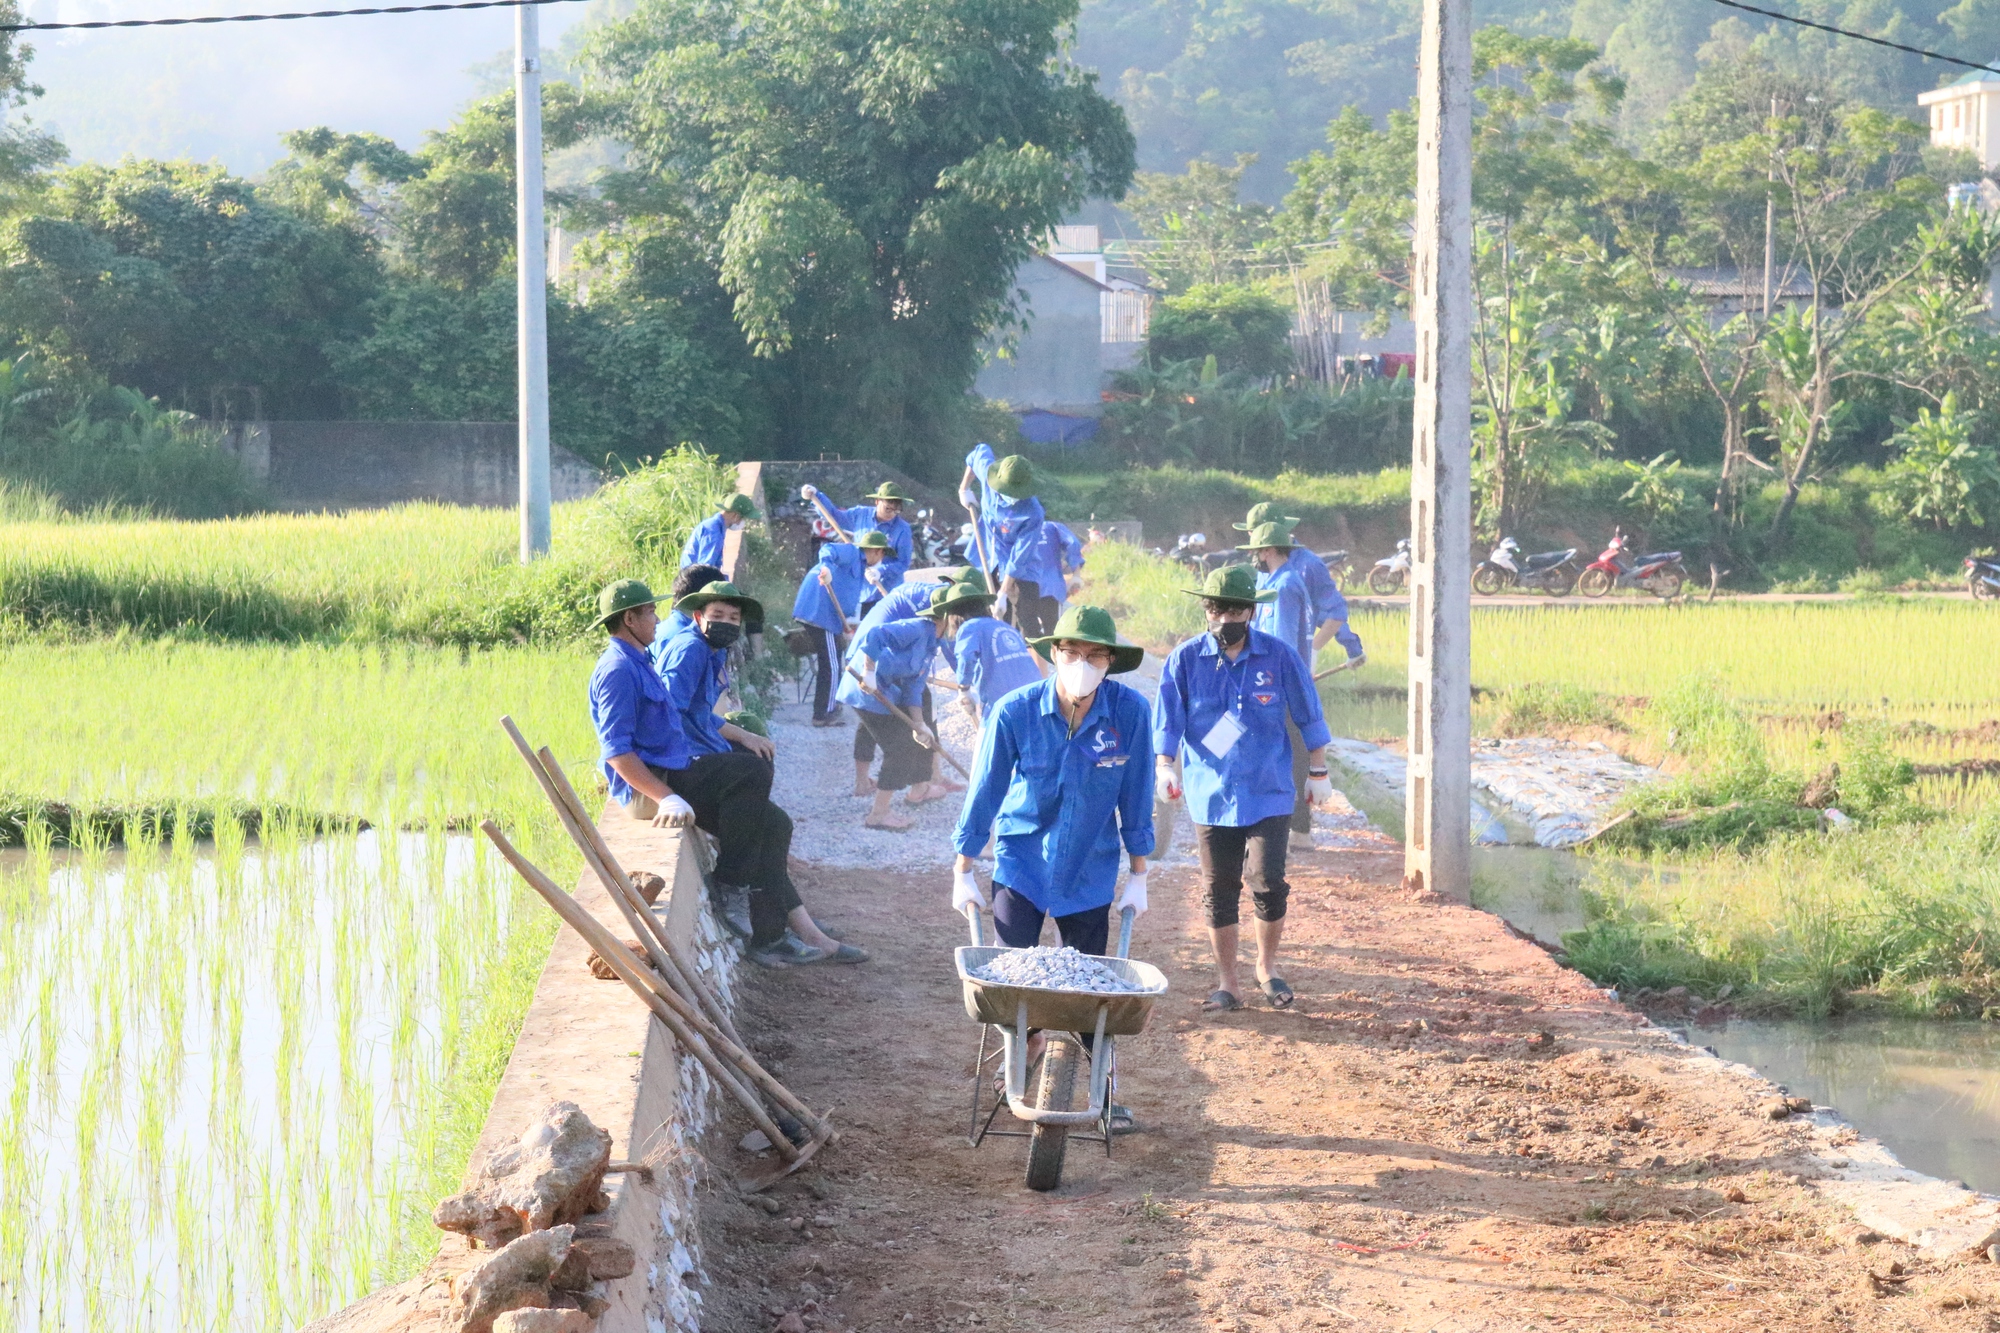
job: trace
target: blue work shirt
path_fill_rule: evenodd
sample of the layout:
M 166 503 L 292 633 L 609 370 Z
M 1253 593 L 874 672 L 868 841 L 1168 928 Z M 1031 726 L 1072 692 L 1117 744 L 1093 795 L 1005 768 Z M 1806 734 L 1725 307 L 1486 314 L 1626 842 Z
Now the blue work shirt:
M 609 760 L 623 754 L 633 754 L 650 766 L 671 771 L 685 768 L 689 760 L 689 749 L 670 692 L 653 669 L 647 653 L 614 636 L 600 656 L 589 680 L 588 693 L 593 723 L 599 739 L 601 767 L 608 780 L 612 796 L 629 805 L 634 790 L 611 766 Z
M 1191 820 L 1202 826 L 1246 827 L 1295 809 L 1291 744 L 1285 725 L 1287 715 L 1297 725 L 1308 750 L 1324 747 L 1331 738 L 1310 673 L 1296 653 L 1275 637 L 1254 628 L 1233 663 L 1207 633 L 1181 644 L 1168 655 L 1154 712 L 1153 743 L 1157 754 L 1181 756 L 1183 794 Z M 1219 758 L 1204 743 L 1224 714 L 1231 715 L 1243 731 Z
M 858 548 L 849 543 L 829 542 L 821 545 L 817 563 L 808 570 L 798 589 L 792 612 L 794 621 L 817 626 L 832 634 L 845 633 L 847 618 L 855 613 L 860 598 L 865 558 Z M 833 587 L 831 594 L 821 583 L 818 576 L 820 569 L 828 570 Z
M 876 688 L 889 700 L 907 709 L 920 707 L 930 667 L 936 653 L 937 641 L 934 623 L 927 617 L 888 621 L 857 633 L 852 660 L 864 655 L 875 664 Z M 844 671 L 836 698 L 862 711 L 885 715 L 890 711 L 863 690 L 852 674 Z
M 1031 496 L 1004 501 L 986 480 L 989 470 L 997 460 L 990 446 L 982 442 L 967 456 L 967 464 L 980 484 L 980 524 L 996 580 L 1007 577 L 1036 585 L 1042 595 L 1054 595 L 1042 584 L 1049 577 L 1042 540 L 1042 527 L 1046 517 L 1040 500 Z
M 650 655 L 655 670 L 671 694 L 691 756 L 728 752 L 732 748 L 719 731 L 722 719 L 715 712 L 716 703 L 728 685 L 726 670 L 727 652 L 710 647 L 694 621 L 689 621 L 682 629 L 654 643 Z
M 1344 597 L 1323 560 L 1315 552 L 1303 547 L 1293 547 L 1285 565 L 1300 577 L 1307 589 L 1315 627 L 1331 621 L 1345 621 L 1349 617 Z
M 982 718 L 990 718 L 1000 700 L 1021 686 L 1037 684 L 1043 679 L 1030 649 L 1016 628 L 988 614 L 964 621 L 953 641 L 954 672 L 957 680 L 978 704 Z
M 893 549 L 886 553 L 880 565 L 884 589 L 899 585 L 913 562 L 914 548 L 912 531 L 907 520 L 900 513 L 885 524 L 877 520 L 873 502 L 845 509 L 836 508 L 821 492 L 819 508 L 822 515 L 831 514 L 839 527 L 854 538 L 867 531 L 880 531 L 890 540 Z
M 1258 591 L 1275 590 L 1280 594 L 1275 601 L 1258 605 L 1252 622 L 1255 629 L 1274 635 L 1292 648 L 1308 666 L 1313 660 L 1312 638 L 1316 627 L 1311 599 L 1304 580 L 1288 566 L 1281 566 L 1277 571 L 1257 575 Z
M 1023 895 L 1044 912 L 1059 916 L 1107 906 L 1112 899 L 1123 852 L 1139 857 L 1154 849 L 1151 714 L 1143 694 L 1110 678 L 1101 682 L 1089 710 L 1072 736 L 1059 702 L 1054 677 L 1036 687 L 1017 690 L 1003 698 L 987 719 L 965 803 L 953 836 L 957 853 L 977 857 L 991 835 L 997 835 L 995 882 Z
M 693 564 L 706 564 L 721 567 L 723 559 L 727 514 L 724 510 L 696 525 L 684 546 L 680 562 L 681 569 Z
M 1082 569 L 1085 563 L 1082 543 L 1067 525 L 1052 519 L 1043 524 L 1044 568 L 1049 581 L 1041 585 L 1042 595 L 1055 597 L 1059 609 L 1066 608 L 1068 600 L 1067 576 Z

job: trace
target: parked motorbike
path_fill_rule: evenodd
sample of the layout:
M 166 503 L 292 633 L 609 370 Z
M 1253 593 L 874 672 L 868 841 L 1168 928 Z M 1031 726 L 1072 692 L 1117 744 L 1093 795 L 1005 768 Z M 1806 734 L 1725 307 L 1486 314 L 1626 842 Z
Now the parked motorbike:
M 1369 589 L 1378 595 L 1388 595 L 1399 591 L 1407 584 L 1411 565 L 1410 540 L 1406 538 L 1398 540 L 1395 552 L 1378 560 L 1370 571 L 1367 580 Z
M 2000 556 L 1974 554 L 1968 556 L 1965 561 L 1969 589 L 1975 600 L 1991 600 L 2000 599 Z
M 1315 553 L 1326 567 L 1337 588 L 1345 591 L 1353 575 L 1349 551 L 1343 550 L 1332 550 Z
M 954 536 L 940 523 L 933 509 L 924 508 L 916 511 L 912 534 L 916 567 L 942 567 L 964 562 L 954 559 Z
M 1476 593 L 1491 596 L 1513 586 L 1543 590 L 1556 598 L 1567 595 L 1575 585 L 1578 573 L 1569 565 L 1577 554 L 1577 548 L 1539 553 L 1522 558 L 1518 543 L 1510 537 L 1504 539 L 1475 570 L 1472 582 Z
M 1617 529 L 1601 555 L 1582 571 L 1576 589 L 1587 597 L 1601 597 L 1616 587 L 1634 587 L 1642 589 L 1664 600 L 1670 600 L 1681 591 L 1687 576 L 1680 552 L 1661 552 L 1635 557 L 1629 552 L 1629 540 Z

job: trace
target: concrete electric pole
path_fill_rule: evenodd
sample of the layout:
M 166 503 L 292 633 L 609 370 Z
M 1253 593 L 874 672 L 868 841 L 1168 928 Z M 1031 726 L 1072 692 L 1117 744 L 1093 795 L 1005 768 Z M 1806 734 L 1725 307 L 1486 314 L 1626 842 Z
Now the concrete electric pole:
M 1471 0 L 1425 0 L 1420 53 L 1420 112 L 1414 252 L 1414 318 L 1417 348 L 1413 450 L 1408 759 L 1405 887 L 1467 903 L 1470 898 L 1470 513 L 1472 254 L 1471 177 Z
M 521 5 L 516 12 L 517 54 L 515 78 L 517 125 L 517 363 L 520 507 L 520 561 L 525 564 L 548 552 L 550 544 L 550 461 L 546 327 L 546 263 L 538 13 L 534 5 Z

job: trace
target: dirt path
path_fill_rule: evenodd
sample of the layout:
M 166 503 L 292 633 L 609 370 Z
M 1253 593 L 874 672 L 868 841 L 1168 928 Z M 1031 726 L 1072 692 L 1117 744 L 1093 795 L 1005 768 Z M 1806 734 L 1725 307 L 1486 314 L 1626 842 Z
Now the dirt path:
M 1200 1017 L 1195 1002 L 1211 988 L 1193 932 L 1192 872 L 1159 870 L 1133 953 L 1162 965 L 1174 988 L 1145 1035 L 1122 1043 L 1121 1095 L 1148 1132 L 1121 1139 L 1110 1162 L 1096 1145 L 1073 1145 L 1062 1190 L 1046 1197 L 1022 1188 L 1023 1140 L 966 1144 L 969 1068 L 977 1029 L 963 1014 L 947 951 L 954 943 L 944 877 L 803 869 L 801 888 L 838 931 L 875 951 L 860 973 L 812 969 L 752 977 L 744 1022 L 794 1087 L 834 1111 L 846 1135 L 813 1167 L 765 1195 L 775 1214 L 718 1186 L 704 1198 L 708 1333 L 809 1329 L 1091 1331 L 1375 1329 L 1465 1333 L 1535 1328 L 2000 1329 L 2000 1267 L 1925 1261 L 1894 1243 L 1859 1244 L 1847 1214 L 1797 1177 L 1809 1131 L 1765 1117 L 1756 1084 L 1694 1071 L 1622 1008 L 1483 913 L 1412 902 L 1394 887 L 1401 863 L 1394 853 L 1316 853 L 1295 869 L 1288 955 L 1297 1008 Z M 730 1125 L 710 1142 L 717 1180 L 747 1163 Z

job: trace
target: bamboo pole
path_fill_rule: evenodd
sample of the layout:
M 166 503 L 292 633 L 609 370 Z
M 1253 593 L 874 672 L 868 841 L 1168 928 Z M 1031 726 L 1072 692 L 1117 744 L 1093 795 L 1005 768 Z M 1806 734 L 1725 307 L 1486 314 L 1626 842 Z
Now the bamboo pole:
M 742 1083 L 718 1054 L 697 1038 L 665 998 L 646 985 L 641 961 L 566 893 L 514 848 L 490 818 L 479 825 L 501 853 L 561 918 L 594 949 L 670 1031 L 739 1102 L 786 1162 L 797 1160 L 800 1153 L 771 1118 L 761 1099 Z

